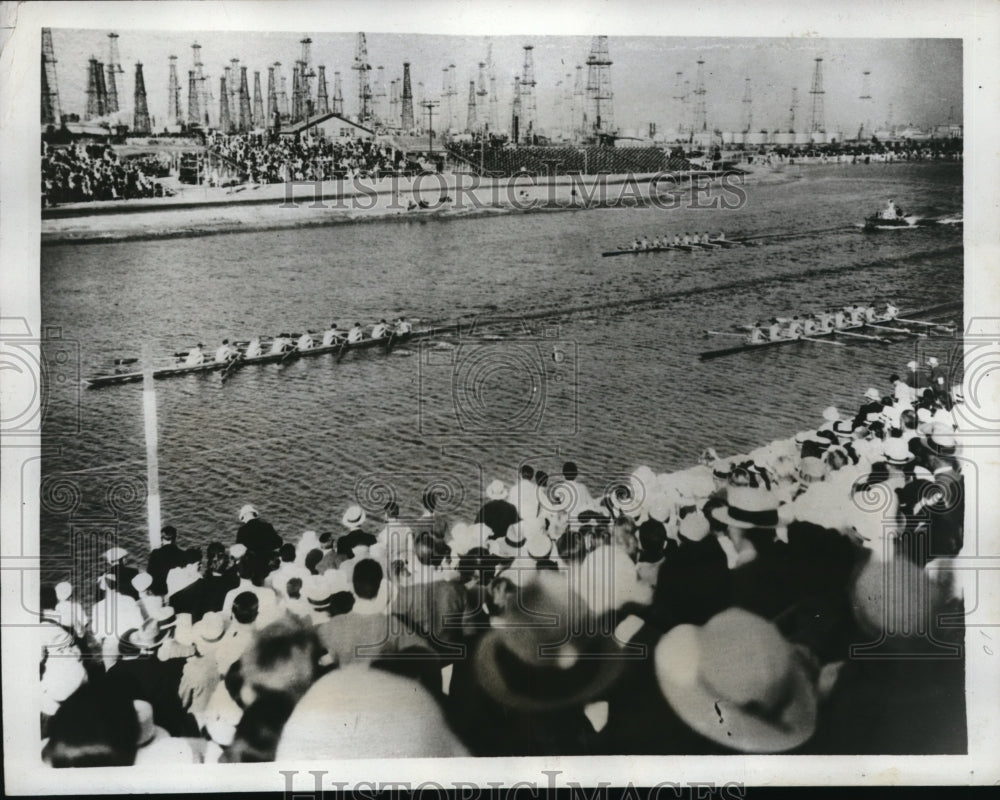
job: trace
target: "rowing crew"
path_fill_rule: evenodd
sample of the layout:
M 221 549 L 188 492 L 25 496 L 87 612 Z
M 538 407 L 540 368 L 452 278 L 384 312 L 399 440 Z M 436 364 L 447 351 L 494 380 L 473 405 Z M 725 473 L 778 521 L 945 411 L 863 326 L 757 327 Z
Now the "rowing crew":
M 384 318 L 373 326 L 367 338 L 361 323 L 357 323 L 349 329 L 340 329 L 336 322 L 320 334 L 307 331 L 294 339 L 290 334 L 282 333 L 272 339 L 266 355 L 281 355 L 296 351 L 310 350 L 318 345 L 314 336 L 319 337 L 321 348 L 344 344 L 355 344 L 366 339 L 375 340 L 404 336 L 412 332 L 412 324 L 403 317 L 399 317 L 391 326 Z M 204 345 L 200 343 L 189 351 L 186 357 L 185 366 L 197 366 L 210 361 L 225 363 L 237 358 L 251 359 L 265 355 L 261 337 L 257 336 L 250 339 L 242 350 L 225 338 L 210 359 L 204 351 Z
M 768 324 L 754 323 L 749 334 L 749 343 L 754 344 L 828 334 L 837 330 L 896 319 L 900 310 L 892 303 L 888 301 L 881 312 L 877 311 L 875 306 L 855 304 L 790 319 L 772 318 Z
M 623 248 L 637 251 L 680 246 L 684 245 L 689 246 L 703 244 L 710 244 L 714 241 L 725 240 L 724 233 L 720 233 L 716 240 L 710 239 L 708 232 L 690 234 L 686 232 L 681 236 L 675 233 L 672 238 L 668 235 L 651 239 L 646 237 L 634 240 L 630 247 Z

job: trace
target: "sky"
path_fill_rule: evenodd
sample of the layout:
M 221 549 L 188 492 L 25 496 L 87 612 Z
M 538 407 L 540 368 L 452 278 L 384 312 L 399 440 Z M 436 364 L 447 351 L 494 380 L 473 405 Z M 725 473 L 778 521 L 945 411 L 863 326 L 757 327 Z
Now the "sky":
M 797 130 L 806 130 L 811 114 L 814 58 L 822 58 L 825 129 L 852 136 L 861 124 L 878 127 L 886 122 L 922 127 L 962 121 L 962 43 L 960 39 L 691 38 L 611 36 L 608 41 L 615 122 L 619 129 L 643 132 L 651 121 L 662 131 L 692 124 L 693 105 L 685 109 L 675 96 L 695 88 L 698 59 L 704 60 L 705 101 L 709 128 L 741 130 L 746 77 L 751 80 L 753 130 L 787 130 L 793 87 L 798 88 Z M 414 94 L 422 81 L 427 98 L 440 100 L 444 68 L 455 63 L 456 112 L 464 125 L 469 81 L 474 79 L 491 41 L 502 119 L 509 117 L 514 76 L 521 73 L 525 44 L 533 45 L 539 128 L 557 127 L 560 122 L 560 102 L 568 75 L 585 62 L 592 42 L 589 36 L 458 36 L 367 33 L 367 47 L 374 81 L 378 65 L 385 66 L 386 93 L 391 79 L 402 77 L 402 63 L 409 60 Z M 357 113 L 357 72 L 350 69 L 354 59 L 356 35 L 344 33 L 142 31 L 116 28 L 124 75 L 120 76 L 119 95 L 124 110 L 132 110 L 135 62 L 142 61 L 150 115 L 159 120 L 166 117 L 169 55 L 177 55 L 183 108 L 187 107 L 187 71 L 192 68 L 191 42 L 202 44 L 202 61 L 217 103 L 219 78 L 232 57 L 247 66 L 251 94 L 254 70 L 259 70 L 266 101 L 267 66 L 280 60 L 291 93 L 291 66 L 300 56 L 300 38 L 311 37 L 313 65 L 325 64 L 331 97 L 334 71 L 341 71 L 346 114 Z M 83 114 L 86 108 L 87 62 L 92 55 L 107 62 L 109 30 L 52 29 L 62 112 Z M 870 71 L 870 101 L 861 100 L 864 70 Z

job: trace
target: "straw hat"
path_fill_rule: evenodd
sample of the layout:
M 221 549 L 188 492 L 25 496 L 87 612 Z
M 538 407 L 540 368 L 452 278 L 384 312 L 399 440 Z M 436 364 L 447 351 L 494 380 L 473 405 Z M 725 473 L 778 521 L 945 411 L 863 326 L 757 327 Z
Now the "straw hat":
M 828 422 L 835 422 L 841 419 L 840 413 L 836 406 L 827 406 L 822 413 L 823 419 Z
M 140 653 L 154 650 L 161 645 L 166 636 L 166 631 L 160 629 L 156 621 L 151 619 L 146 621 L 140 628 L 133 628 L 125 631 L 120 640 L 120 651 L 124 653 Z
M 139 593 L 146 591 L 151 587 L 152 581 L 152 576 L 147 572 L 140 572 L 131 580 L 131 584 Z
M 865 397 L 874 401 L 881 401 L 881 396 L 878 391 L 878 390 L 873 387 L 869 387 L 864 393 L 864 397 Z
M 489 484 L 486 488 L 485 493 L 488 499 L 493 500 L 503 500 L 507 498 L 508 494 L 508 490 L 503 481 L 496 479 Z
M 768 490 L 746 486 L 732 486 L 727 491 L 727 505 L 713 508 L 711 513 L 715 519 L 728 525 L 743 529 L 776 527 L 779 523 L 777 497 Z
M 827 471 L 826 465 L 822 459 L 815 457 L 805 457 L 801 462 L 799 466 L 798 473 L 799 478 L 805 483 L 810 483 L 820 481 L 825 478 Z
M 342 525 L 350 530 L 356 529 L 366 521 L 366 515 L 363 509 L 358 505 L 355 504 L 348 507 L 341 519 Z
M 677 715 L 691 728 L 706 738 L 742 752 L 753 753 L 782 753 L 799 746 L 811 737 L 816 728 L 818 697 L 817 689 L 793 647 L 770 622 L 740 608 L 730 608 L 718 614 L 701 627 L 685 624 L 676 626 L 659 641 L 654 650 L 655 673 L 662 693 Z
M 105 558 L 108 564 L 115 565 L 126 557 L 129 553 L 124 548 L 118 547 L 113 547 L 105 552 Z
M 908 449 L 907 440 L 900 438 L 890 438 L 885 444 L 883 449 L 885 462 L 892 465 L 901 466 L 905 465 L 913 461 L 914 457 L 913 453 Z
M 259 514 L 255 507 L 250 504 L 245 504 L 240 509 L 238 513 L 238 517 L 241 522 L 245 523 L 254 518 L 258 518 Z
M 69 582 L 63 581 L 55 585 L 55 593 L 58 601 L 67 601 L 72 594 L 72 586 Z
M 238 560 L 244 556 L 247 552 L 246 546 L 240 543 L 232 545 L 229 549 L 229 553 L 234 559 Z

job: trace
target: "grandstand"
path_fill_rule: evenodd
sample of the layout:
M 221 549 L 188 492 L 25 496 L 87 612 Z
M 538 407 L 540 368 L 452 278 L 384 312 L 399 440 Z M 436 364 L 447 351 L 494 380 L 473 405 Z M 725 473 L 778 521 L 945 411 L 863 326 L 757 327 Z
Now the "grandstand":
M 653 147 L 621 149 L 595 146 L 581 147 L 536 146 L 532 147 L 481 147 L 470 143 L 453 143 L 448 145 L 448 151 L 455 161 L 476 172 L 497 177 L 506 177 L 524 173 L 539 175 L 576 173 L 591 174 L 605 173 L 610 174 L 677 172 L 693 170 L 693 166 L 687 159 L 671 156 L 661 148 Z

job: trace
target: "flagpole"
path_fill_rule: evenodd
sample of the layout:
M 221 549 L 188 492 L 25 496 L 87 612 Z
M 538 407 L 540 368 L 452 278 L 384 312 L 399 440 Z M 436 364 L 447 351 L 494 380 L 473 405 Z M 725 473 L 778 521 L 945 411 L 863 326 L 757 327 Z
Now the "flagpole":
M 157 411 L 152 360 L 148 351 L 148 346 L 143 346 L 143 400 L 147 472 L 147 511 L 149 544 L 152 551 L 160 546 L 161 515 L 158 473 L 158 430 Z

